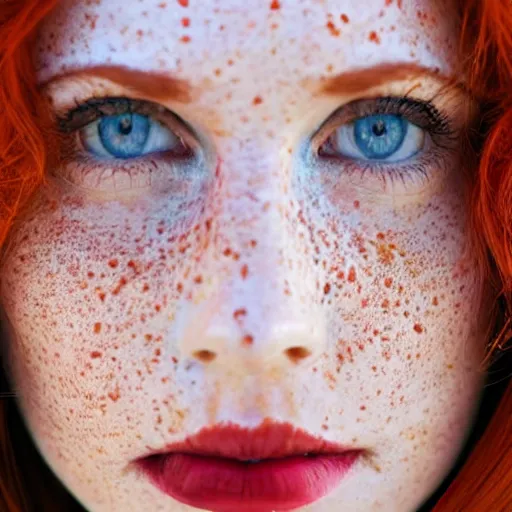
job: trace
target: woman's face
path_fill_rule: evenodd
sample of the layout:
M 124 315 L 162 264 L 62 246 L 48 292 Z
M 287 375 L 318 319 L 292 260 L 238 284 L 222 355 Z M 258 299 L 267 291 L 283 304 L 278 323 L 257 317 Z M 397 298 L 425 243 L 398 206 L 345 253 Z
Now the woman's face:
M 12 382 L 29 429 L 44 458 L 71 493 L 91 512 L 145 511 L 248 510 L 244 504 L 230 508 L 213 491 L 205 498 L 183 491 L 170 497 L 137 468 L 133 462 L 209 427 L 230 424 L 251 429 L 278 422 L 361 452 L 344 475 L 331 476 L 294 502 L 303 511 L 414 511 L 436 490 L 455 462 L 471 426 L 485 376 L 479 370 L 489 318 L 480 308 L 488 299 L 469 245 L 460 140 L 468 121 L 468 98 L 461 87 L 446 87 L 456 64 L 457 14 L 443 2 L 375 0 L 314 1 L 72 0 L 63 2 L 44 23 L 35 52 L 41 86 L 52 102 L 65 138 L 62 164 L 48 169 L 48 178 L 13 229 L 2 261 L 2 302 L 9 325 L 8 350 Z M 276 498 L 250 511 L 290 510 L 292 501 Z M 295 459 L 293 472 L 282 475 L 294 497 L 302 463 Z M 259 493 L 247 475 L 255 504 Z M 220 473 L 213 471 L 204 481 L 214 482 Z M 220 436 L 219 451 L 229 444 Z

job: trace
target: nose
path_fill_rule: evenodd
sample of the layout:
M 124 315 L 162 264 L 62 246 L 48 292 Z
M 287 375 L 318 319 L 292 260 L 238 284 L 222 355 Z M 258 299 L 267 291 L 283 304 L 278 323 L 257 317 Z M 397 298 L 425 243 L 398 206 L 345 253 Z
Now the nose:
M 260 278 L 255 278 L 242 289 L 235 290 L 236 283 L 227 284 L 224 289 L 198 304 L 185 306 L 180 317 L 178 333 L 181 355 L 207 366 L 242 371 L 246 373 L 256 373 L 277 367 L 286 368 L 310 366 L 316 361 L 323 351 L 325 337 L 321 313 L 311 308 L 300 307 L 300 302 L 286 300 L 283 291 Z
M 209 367 L 254 374 L 278 367 L 282 369 L 310 366 L 318 359 L 324 350 L 325 333 L 321 314 L 312 308 L 291 300 L 286 300 L 286 295 L 277 287 L 271 286 L 262 279 L 255 279 L 242 289 L 235 290 L 229 284 L 222 291 L 194 306 L 188 305 L 184 308 L 180 316 L 178 335 L 181 355 Z
M 208 367 L 248 373 L 259 373 L 271 367 L 291 368 L 310 366 L 325 352 L 326 334 L 325 310 L 317 296 L 319 275 L 311 260 L 314 249 L 304 245 L 310 243 L 293 222 L 294 214 L 288 210 L 284 215 L 284 205 L 293 204 L 269 173 L 258 181 L 259 188 L 243 184 L 232 193 L 218 192 L 220 208 L 213 216 L 211 241 L 200 257 L 199 265 L 203 280 L 177 308 L 174 325 L 175 338 L 182 356 Z M 237 254 L 235 258 L 225 254 Z

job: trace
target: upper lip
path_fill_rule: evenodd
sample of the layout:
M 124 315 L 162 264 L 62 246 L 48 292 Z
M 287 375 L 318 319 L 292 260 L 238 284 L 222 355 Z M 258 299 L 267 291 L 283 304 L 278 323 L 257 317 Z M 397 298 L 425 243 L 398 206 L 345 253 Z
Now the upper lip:
M 281 458 L 301 455 L 338 454 L 358 449 L 351 447 L 347 447 L 313 436 L 289 423 L 279 423 L 268 420 L 255 429 L 244 428 L 234 424 L 216 426 L 203 428 L 196 434 L 176 443 L 170 444 L 159 450 L 154 450 L 143 458 L 172 453 L 188 454 L 235 459 L 242 461 Z

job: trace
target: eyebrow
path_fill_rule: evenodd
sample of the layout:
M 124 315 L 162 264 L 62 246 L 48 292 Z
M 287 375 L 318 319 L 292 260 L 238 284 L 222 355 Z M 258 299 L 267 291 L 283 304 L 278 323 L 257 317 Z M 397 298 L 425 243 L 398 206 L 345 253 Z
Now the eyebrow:
M 318 93 L 327 95 L 346 94 L 351 94 L 366 91 L 392 81 L 417 79 L 423 76 L 428 76 L 437 80 L 443 81 L 448 87 L 453 86 L 465 89 L 464 85 L 454 77 L 444 74 L 437 68 L 430 68 L 412 63 L 386 63 L 367 68 L 345 72 L 321 81 Z
M 410 80 L 426 76 L 445 82 L 446 86 L 454 86 L 465 90 L 464 84 L 454 77 L 441 73 L 439 68 L 430 68 L 412 63 L 399 63 L 381 64 L 367 68 L 343 72 L 333 77 L 317 79 L 313 78 L 306 78 L 303 82 L 304 86 L 310 88 L 312 84 L 316 94 L 330 95 L 362 93 L 391 81 Z M 68 79 L 72 79 L 96 77 L 106 79 L 117 84 L 122 87 L 128 88 L 145 97 L 151 97 L 157 100 L 167 100 L 171 99 L 184 103 L 191 103 L 193 87 L 188 81 L 170 76 L 166 72 L 144 71 L 121 66 L 109 66 L 101 65 L 67 71 L 54 76 L 40 85 L 43 87 L 52 82 Z
M 152 71 L 145 71 L 119 66 L 106 66 L 102 65 L 67 71 L 54 76 L 40 85 L 44 88 L 48 83 L 69 79 L 74 79 L 95 77 L 105 79 L 115 83 L 122 87 L 128 88 L 141 95 L 146 96 L 150 96 L 157 100 L 172 99 L 188 104 L 191 100 L 191 94 L 192 86 L 185 80 L 172 77 L 165 73 Z

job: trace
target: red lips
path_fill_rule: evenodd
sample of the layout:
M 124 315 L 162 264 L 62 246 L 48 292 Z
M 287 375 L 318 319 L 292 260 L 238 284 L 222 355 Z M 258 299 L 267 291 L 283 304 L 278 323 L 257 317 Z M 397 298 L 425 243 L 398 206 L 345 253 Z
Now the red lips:
M 279 424 L 268 420 L 255 429 L 246 429 L 235 425 L 204 428 L 197 434 L 181 442 L 170 445 L 136 461 L 137 465 L 153 484 L 166 494 L 185 504 L 215 512 L 233 512 L 243 510 L 249 512 L 286 511 L 295 509 L 318 500 L 333 490 L 361 454 L 362 450 L 342 446 L 313 436 L 288 424 Z

